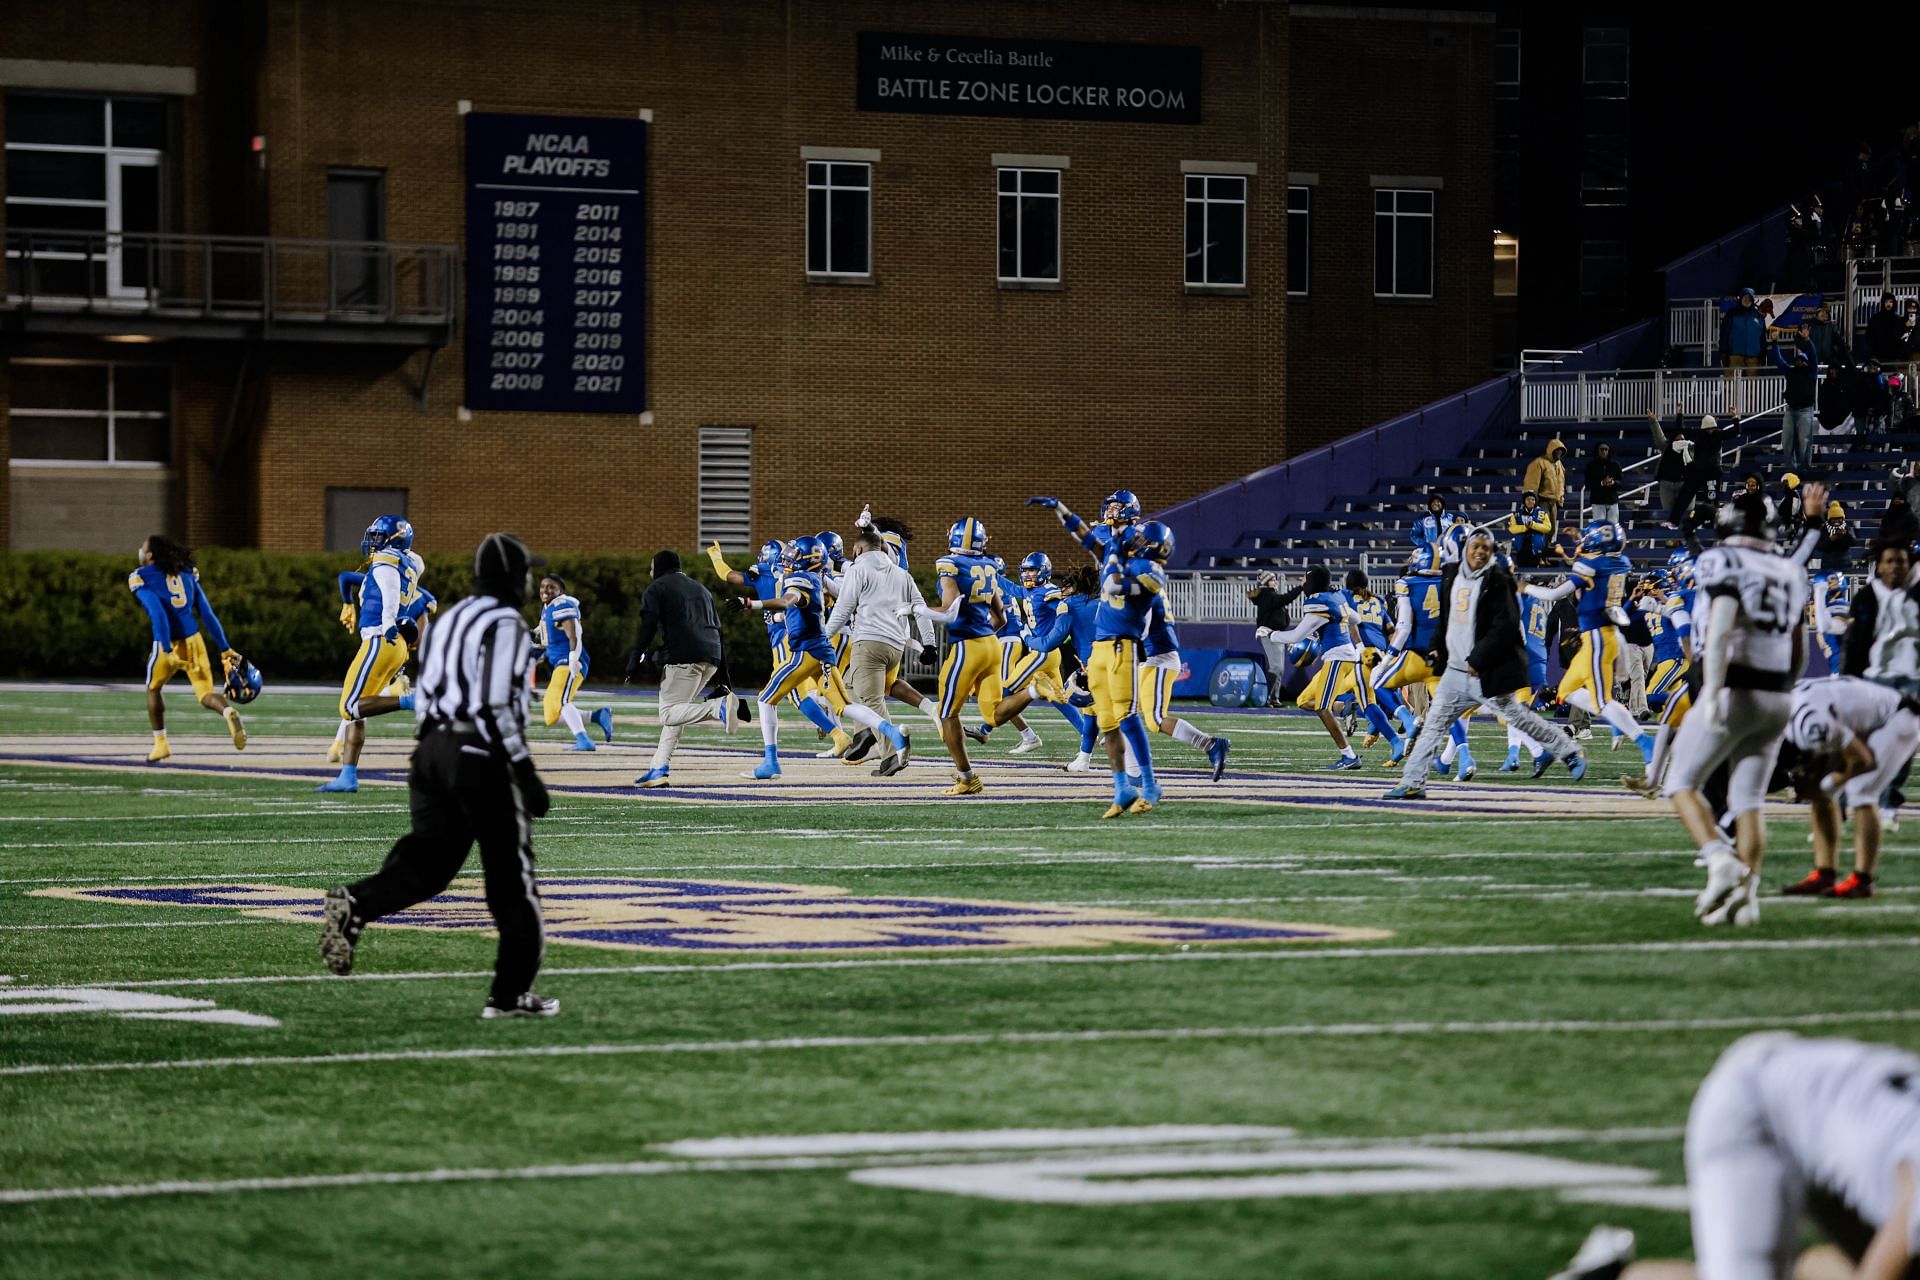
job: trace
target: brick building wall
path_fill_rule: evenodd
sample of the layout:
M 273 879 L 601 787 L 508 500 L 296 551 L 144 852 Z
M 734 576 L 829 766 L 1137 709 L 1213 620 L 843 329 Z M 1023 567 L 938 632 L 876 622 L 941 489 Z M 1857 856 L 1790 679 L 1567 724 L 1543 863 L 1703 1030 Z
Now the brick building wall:
M 1492 15 L 1439 15 L 1295 5 L 1290 23 L 1294 116 L 1289 130 L 1289 170 L 1318 176 L 1313 192 L 1311 293 L 1291 299 L 1287 314 L 1288 444 L 1295 453 L 1325 444 L 1487 378 L 1492 363 Z M 1421 300 L 1374 297 L 1374 177 L 1442 178 L 1435 196 L 1434 297 Z
M 1163 506 L 1477 379 L 1487 364 L 1490 33 L 1452 22 L 1453 48 L 1436 55 L 1427 24 L 1268 3 L 1150 0 L 1070 4 L 991 0 L 933 14 L 880 0 L 478 4 L 468 0 L 200 5 L 87 0 L 40 9 L 4 56 L 197 67 L 201 90 L 180 102 L 175 214 L 179 230 L 324 238 L 329 167 L 384 170 L 388 239 L 464 244 L 464 99 L 480 111 L 653 117 L 650 132 L 648 354 L 652 423 L 621 415 L 460 414 L 465 354 L 459 337 L 429 366 L 419 351 L 177 343 L 148 349 L 176 362 L 174 511 L 189 540 L 307 551 L 323 545 L 328 487 L 403 488 L 426 550 L 458 550 L 490 528 L 513 527 L 544 549 L 593 552 L 693 545 L 698 427 L 754 427 L 753 539 L 847 525 L 863 501 L 913 523 L 923 559 L 959 514 L 983 517 L 1004 554 L 1061 546 L 1054 522 L 1022 500 L 1053 491 L 1083 510 L 1122 484 Z M 855 34 L 900 28 L 972 35 L 1194 45 L 1202 48 L 1203 124 L 1157 125 L 859 112 L 855 103 Z M 806 282 L 802 147 L 873 148 L 873 281 L 853 287 Z M 995 153 L 1063 155 L 1063 289 L 1004 290 L 995 281 Z M 1443 175 L 1437 296 L 1429 305 L 1372 303 L 1370 171 Z M 1249 164 L 1248 290 L 1233 296 L 1190 293 L 1183 285 L 1182 161 Z M 1286 299 L 1285 178 L 1318 170 L 1313 299 Z M 265 137 L 265 166 L 247 148 L 254 133 Z

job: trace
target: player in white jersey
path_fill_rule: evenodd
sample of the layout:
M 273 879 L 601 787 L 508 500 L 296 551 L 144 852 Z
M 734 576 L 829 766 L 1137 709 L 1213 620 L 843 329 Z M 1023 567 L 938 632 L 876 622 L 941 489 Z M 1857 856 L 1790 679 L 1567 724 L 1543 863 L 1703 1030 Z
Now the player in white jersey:
M 1857 677 L 1838 676 L 1802 682 L 1796 686 L 1786 739 L 1806 756 L 1796 780 L 1809 803 L 1814 843 L 1815 869 L 1803 880 L 1784 889 L 1784 894 L 1871 899 L 1883 832 L 1877 799 L 1920 746 L 1920 702 L 1896 689 Z M 1841 811 L 1835 799 L 1843 796 L 1855 826 L 1855 868 L 1852 877 L 1835 883 Z
M 1720 543 L 1699 556 L 1694 572 L 1698 590 L 1707 600 L 1701 695 L 1673 739 L 1671 764 L 1663 790 L 1705 858 L 1709 879 L 1694 908 L 1704 925 L 1757 923 L 1758 870 L 1765 853 L 1764 797 L 1792 705 L 1792 689 L 1805 665 L 1805 632 L 1801 622 L 1808 595 L 1807 577 L 1800 567 L 1773 551 L 1770 513 L 1758 494 L 1742 494 L 1719 508 Z M 1730 768 L 1727 809 L 1735 821 L 1735 841 L 1730 845 L 1701 791 L 1709 776 L 1724 763 Z M 1696 607 L 1696 640 L 1701 621 Z

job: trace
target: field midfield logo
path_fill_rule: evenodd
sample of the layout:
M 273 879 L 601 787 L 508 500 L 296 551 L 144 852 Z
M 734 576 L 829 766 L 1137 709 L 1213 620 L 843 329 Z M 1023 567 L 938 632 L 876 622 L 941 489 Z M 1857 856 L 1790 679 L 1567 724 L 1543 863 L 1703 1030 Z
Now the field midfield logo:
M 1386 938 L 1388 931 L 1257 920 L 1173 917 L 1106 908 L 930 897 L 858 895 L 832 886 L 622 877 L 553 877 L 542 883 L 542 903 L 548 941 L 623 950 L 736 953 L 956 949 L 1087 948 L 1107 946 L 1359 941 Z M 196 884 L 65 887 L 33 891 L 35 895 L 98 903 L 232 909 L 254 917 L 318 924 L 322 917 L 322 888 L 236 882 Z M 491 931 L 481 882 L 468 877 L 426 903 L 380 920 L 381 927 Z

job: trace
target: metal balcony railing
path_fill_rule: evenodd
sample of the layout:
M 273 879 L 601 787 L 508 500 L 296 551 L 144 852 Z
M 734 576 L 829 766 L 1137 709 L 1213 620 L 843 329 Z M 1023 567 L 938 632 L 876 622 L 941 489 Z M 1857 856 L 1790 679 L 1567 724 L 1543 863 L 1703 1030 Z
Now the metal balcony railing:
M 457 249 L 445 244 L 313 240 L 289 238 L 48 231 L 9 228 L 5 234 L 6 273 L 0 309 L 40 317 L 97 317 L 115 322 L 153 320 L 190 333 L 195 324 L 242 323 L 255 335 L 270 338 L 348 340 L 386 328 L 433 331 L 450 338 L 457 314 Z
M 1570 373 L 1522 373 L 1521 414 L 1522 422 L 1631 420 L 1644 418 L 1651 410 L 1664 418 L 1677 414 L 1693 418 L 1706 413 L 1744 417 L 1779 404 L 1784 393 L 1785 374 L 1769 370 L 1728 371 L 1724 370 L 1616 370 Z

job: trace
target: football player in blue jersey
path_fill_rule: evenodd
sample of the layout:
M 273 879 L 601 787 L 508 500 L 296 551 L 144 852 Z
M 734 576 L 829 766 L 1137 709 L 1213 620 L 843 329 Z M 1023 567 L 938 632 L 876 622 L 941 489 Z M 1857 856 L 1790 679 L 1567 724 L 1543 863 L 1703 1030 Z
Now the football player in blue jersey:
M 378 516 L 364 533 L 360 547 L 366 563 L 355 601 L 349 601 L 360 646 L 345 675 L 339 700 L 339 716 L 348 726 L 341 744 L 341 773 L 314 790 L 325 793 L 352 793 L 358 790 L 357 764 L 364 746 L 366 718 L 412 708 L 411 696 L 383 694 L 410 656 L 400 630 L 404 602 L 415 596 L 416 559 L 407 557 L 416 535 L 412 525 L 399 515 Z
M 1105 538 L 1094 642 L 1087 673 L 1099 730 L 1105 735 L 1108 758 L 1113 775 L 1114 799 L 1103 818 L 1150 811 L 1161 800 L 1161 788 L 1155 774 L 1148 731 L 1139 704 L 1141 663 L 1148 616 L 1166 591 L 1164 568 L 1143 554 L 1138 532 L 1129 526 Z
M 1006 622 L 1002 593 L 992 559 L 986 552 L 988 535 L 981 521 L 965 516 L 949 529 L 949 552 L 936 563 L 941 605 L 929 615 L 947 626 L 948 649 L 940 671 L 938 714 L 942 737 L 954 763 L 954 782 L 943 794 L 956 797 L 978 794 L 983 785 L 970 766 L 960 719 L 961 708 L 999 668 L 1001 649 L 997 635 Z
M 1655 745 L 1646 774 L 1623 777 L 1623 785 L 1646 798 L 1658 799 L 1673 737 L 1692 708 L 1692 685 L 1688 682 L 1696 667 L 1696 653 L 1693 637 L 1693 619 L 1697 593 L 1692 555 L 1684 551 L 1675 553 L 1667 569 L 1649 592 L 1647 612 L 1650 630 L 1657 617 L 1659 629 L 1655 636 L 1657 664 L 1648 688 L 1648 704 L 1656 710 Z
M 153 641 L 146 669 L 146 700 L 153 741 L 147 761 L 155 764 L 170 757 L 162 689 L 175 674 L 185 673 L 200 705 L 223 716 L 236 750 L 244 750 L 248 740 L 238 711 L 229 703 L 215 680 L 207 642 L 220 652 L 224 672 L 240 668 L 244 659 L 233 649 L 203 589 L 190 550 L 157 533 L 140 544 L 137 568 L 128 576 L 127 585 L 148 616 Z
M 1523 593 L 1519 600 L 1521 624 L 1528 664 L 1528 686 L 1517 695 L 1521 702 L 1531 705 L 1548 689 L 1548 652 L 1553 602 L 1528 596 Z M 1509 752 L 1500 772 L 1517 772 L 1523 752 L 1541 773 L 1553 762 L 1550 750 L 1512 724 L 1507 724 Z
M 437 609 L 437 598 L 421 584 L 426 564 L 416 551 L 408 550 L 403 554 L 413 572 L 401 605 L 399 627 L 402 642 L 406 645 L 409 662 L 418 655 L 427 625 L 428 615 Z M 366 576 L 364 567 L 360 570 L 343 571 L 337 576 L 342 604 L 340 622 L 349 633 L 357 635 L 359 593 Z M 341 764 L 351 722 L 341 720 L 327 755 L 328 763 Z M 378 693 L 397 699 L 411 691 L 404 664 Z
M 1528 586 L 1524 594 L 1551 602 L 1575 594 L 1581 637 L 1579 650 L 1560 683 L 1558 694 L 1561 701 L 1603 718 L 1619 733 L 1636 741 L 1646 762 L 1651 763 L 1655 736 L 1639 727 L 1630 710 L 1614 698 L 1614 678 L 1622 643 L 1620 630 L 1628 621 L 1624 607 L 1631 565 L 1624 555 L 1625 534 L 1613 521 L 1590 521 L 1583 533 L 1568 580 L 1553 589 Z
M 1054 582 L 1051 558 L 1036 551 L 1021 561 L 1019 590 L 1009 592 L 1009 606 L 1017 612 L 1018 633 L 1010 644 L 1003 637 L 1002 697 L 992 720 L 982 724 L 982 732 L 1013 720 L 1018 725 L 1020 713 L 1034 702 L 1052 705 L 1082 739 L 1081 757 L 1069 771 L 1088 772 L 1094 730 L 1084 715 L 1070 703 L 1065 685 L 1063 655 L 1071 650 L 1073 639 L 1073 598 L 1065 584 Z M 1040 745 L 1037 733 L 1013 748 L 1016 755 Z
M 1023 641 L 1032 624 L 1027 612 L 1028 596 L 1026 583 L 1009 579 L 1003 557 L 991 557 L 995 569 L 1005 620 L 997 635 L 1001 655 L 998 667 L 983 681 L 976 697 L 983 722 L 977 727 L 963 726 L 963 734 L 972 741 L 983 744 L 987 743 L 994 728 L 1011 721 L 1020 734 L 1020 739 L 1011 754 L 1025 754 L 1042 746 L 1041 738 L 1020 713 L 1033 701 L 1031 696 L 1015 698 L 1022 690 L 1009 687 L 1026 652 Z
M 1852 617 L 1851 589 L 1846 573 L 1841 570 L 1824 570 L 1811 576 L 1810 628 L 1812 637 L 1825 658 L 1830 676 L 1840 674 L 1842 641 Z
M 1365 570 L 1353 569 L 1346 575 L 1345 588 L 1360 635 L 1361 667 L 1356 676 L 1354 691 L 1355 701 L 1372 729 L 1362 748 L 1372 747 L 1382 736 L 1387 739 L 1390 751 L 1389 766 L 1402 760 L 1406 745 L 1394 727 L 1394 714 L 1404 703 L 1396 690 L 1378 691 L 1373 686 L 1370 673 L 1379 665 L 1388 647 L 1385 601 L 1371 592 Z
M 541 578 L 538 591 L 542 606 L 537 642 L 552 674 L 543 701 L 543 717 L 548 726 L 563 720 L 575 739 L 569 750 L 592 751 L 596 749 L 585 729 L 589 720 L 598 728 L 608 743 L 613 741 L 613 722 L 611 709 L 602 706 L 585 717 L 574 699 L 590 670 L 590 659 L 584 644 L 584 621 L 579 600 L 567 593 L 565 581 L 555 573 Z
M 1351 694 L 1376 730 L 1386 721 L 1372 695 L 1372 686 L 1363 659 L 1361 632 L 1353 601 L 1345 590 L 1334 588 L 1330 571 L 1317 565 L 1306 572 L 1306 595 L 1299 624 L 1276 638 L 1285 647 L 1312 636 L 1316 641 L 1321 666 L 1296 701 L 1302 709 L 1316 712 L 1341 754 L 1332 767 L 1336 771 L 1360 769 L 1360 758 L 1332 712 L 1339 698 Z
M 1209 760 L 1215 782 L 1222 778 L 1232 743 L 1225 735 L 1209 735 L 1171 713 L 1172 696 L 1182 670 L 1178 636 L 1168 612 L 1165 595 L 1154 597 L 1143 634 L 1143 660 L 1140 670 L 1140 709 L 1147 728 L 1199 749 Z M 1139 527 L 1133 545 L 1139 555 L 1159 566 L 1163 575 L 1174 548 L 1174 533 L 1161 521 L 1148 521 Z M 1132 759 L 1127 760 L 1130 784 L 1139 790 Z
M 762 763 L 743 777 L 764 780 L 782 777 L 777 751 L 778 735 L 777 703 L 797 693 L 804 682 L 812 681 L 822 688 L 841 683 L 832 646 L 826 637 L 824 625 L 825 591 L 820 575 L 825 563 L 825 548 L 815 537 L 797 538 L 787 550 L 785 565 L 772 599 L 730 597 L 726 605 L 730 610 L 783 610 L 785 633 L 781 650 L 786 656 L 773 671 L 758 698 L 764 751 Z M 802 694 L 801 710 L 817 725 L 829 731 L 841 728 L 817 694 Z M 844 687 L 838 692 L 844 706 Z
M 1131 529 L 1141 517 L 1142 507 L 1139 499 L 1132 491 L 1122 489 L 1110 494 L 1102 504 L 1101 523 L 1090 525 L 1063 505 L 1058 498 L 1039 496 L 1028 498 L 1027 505 L 1052 509 L 1065 530 L 1079 541 L 1093 558 L 1097 566 L 1104 568 L 1105 560 L 1125 530 Z

